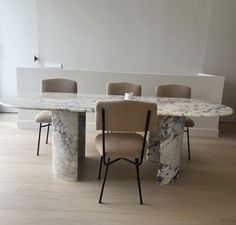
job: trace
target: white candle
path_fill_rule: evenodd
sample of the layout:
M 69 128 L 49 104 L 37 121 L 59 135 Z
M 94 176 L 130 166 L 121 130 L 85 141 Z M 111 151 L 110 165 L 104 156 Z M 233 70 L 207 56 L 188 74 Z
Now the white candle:
M 129 93 L 125 93 L 125 100 L 128 100 L 133 99 L 133 92 L 127 92 Z

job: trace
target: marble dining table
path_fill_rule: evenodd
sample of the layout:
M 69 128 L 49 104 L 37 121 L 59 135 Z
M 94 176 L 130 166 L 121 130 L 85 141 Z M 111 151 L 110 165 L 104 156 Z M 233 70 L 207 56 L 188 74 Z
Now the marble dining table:
M 111 95 L 89 94 L 49 93 L 31 93 L 1 98 L 0 103 L 6 106 L 19 109 L 36 110 L 48 110 L 52 111 L 52 162 L 53 172 L 60 178 L 64 180 L 77 181 L 79 177 L 79 166 L 80 158 L 85 158 L 86 112 L 95 112 L 97 101 L 123 100 L 124 96 Z M 146 159 L 157 163 L 157 173 L 156 177 L 158 185 L 174 183 L 179 177 L 181 164 L 181 153 L 183 138 L 185 117 L 218 117 L 231 115 L 233 112 L 232 108 L 219 104 L 215 104 L 203 100 L 176 98 L 165 98 L 144 96 L 142 97 L 134 97 L 133 100 L 151 102 L 156 103 L 158 108 L 157 113 L 159 119 L 157 129 L 150 132 Z

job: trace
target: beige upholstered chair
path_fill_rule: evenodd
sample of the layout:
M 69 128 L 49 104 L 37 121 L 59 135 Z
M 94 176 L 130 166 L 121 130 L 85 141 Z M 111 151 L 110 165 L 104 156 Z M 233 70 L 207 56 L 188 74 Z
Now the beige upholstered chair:
M 101 174 L 102 164 L 106 165 L 106 169 L 100 196 L 99 203 L 101 203 L 109 165 L 117 161 L 122 159 L 135 165 L 136 169 L 140 200 L 140 204 L 143 204 L 141 190 L 139 171 L 139 167 L 142 163 L 145 152 L 147 147 L 147 143 L 146 139 L 148 131 L 154 129 L 157 122 L 157 105 L 154 103 L 150 103 L 138 101 L 126 100 L 119 101 L 106 101 L 98 102 L 96 109 L 96 130 L 102 130 L 102 133 L 97 136 L 95 141 L 96 147 L 101 156 L 100 168 L 99 169 L 99 179 Z M 134 132 L 143 132 L 143 135 Z
M 119 82 L 117 83 L 108 83 L 107 86 L 106 93 L 109 95 L 123 95 L 127 92 L 133 92 L 134 96 L 141 96 L 141 85 L 132 83 L 124 82 Z
M 171 84 L 169 85 L 164 85 L 156 86 L 155 92 L 155 96 L 160 97 L 166 97 L 183 98 L 191 98 L 191 88 L 187 86 L 179 85 L 175 84 Z M 186 117 L 185 120 L 185 124 L 186 130 L 184 130 L 187 134 L 188 152 L 188 158 L 190 161 L 191 157 L 190 150 L 189 131 L 189 127 L 193 127 L 195 125 L 193 120 L 188 117 Z
M 73 93 L 77 93 L 77 82 L 72 80 L 64 79 L 46 79 L 41 81 L 41 92 L 56 92 Z M 35 122 L 39 123 L 39 131 L 38 140 L 37 151 L 37 155 L 39 155 L 40 142 L 41 134 L 41 130 L 43 127 L 47 127 L 47 132 L 46 141 L 46 145 L 48 142 L 49 128 L 51 124 L 52 121 L 51 116 L 51 111 L 42 111 L 35 116 Z

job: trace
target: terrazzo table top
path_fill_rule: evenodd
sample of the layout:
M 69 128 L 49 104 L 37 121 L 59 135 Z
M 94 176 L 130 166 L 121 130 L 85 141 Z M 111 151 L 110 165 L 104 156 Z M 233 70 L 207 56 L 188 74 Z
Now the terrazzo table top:
M 73 112 L 95 112 L 96 104 L 98 101 L 111 100 L 120 100 L 124 99 L 124 96 L 107 95 L 87 94 L 78 94 L 47 92 L 49 93 L 43 92 L 45 93 L 33 93 L 15 96 L 5 97 L 0 99 L 0 104 L 10 107 L 20 109 L 43 110 L 57 110 L 55 109 L 67 110 Z M 142 97 L 134 97 L 133 100 L 152 102 L 157 103 L 158 107 L 158 115 L 167 116 L 181 116 L 204 117 L 208 117 L 225 116 L 230 115 L 234 112 L 231 108 L 220 104 L 214 104 L 206 101 L 193 99 L 171 98 L 165 98 L 144 96 Z

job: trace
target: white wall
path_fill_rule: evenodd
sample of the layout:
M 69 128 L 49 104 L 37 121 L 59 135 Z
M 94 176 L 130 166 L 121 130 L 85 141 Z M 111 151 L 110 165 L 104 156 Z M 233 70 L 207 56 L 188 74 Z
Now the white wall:
M 228 0 L 224 1 L 220 0 L 214 0 L 213 2 L 209 30 L 209 34 L 207 43 L 206 56 L 204 62 L 204 72 L 209 73 L 218 74 L 222 74 L 226 75 L 225 85 L 223 99 L 223 103 L 232 107 L 236 113 L 236 1 L 234 0 Z M 236 114 L 229 117 L 224 118 L 225 121 L 236 121 Z
M 65 69 L 72 69 L 106 71 L 135 72 L 142 73 L 174 73 L 197 74 L 202 71 L 203 57 L 205 53 L 205 48 L 210 8 L 209 0 L 180 0 L 176 1 L 170 0 L 101 0 L 97 1 L 91 0 L 72 0 L 68 1 L 62 0 L 49 0 L 45 1 L 39 1 L 39 44 L 41 63 L 54 62 L 63 63 Z
M 134 0 L 20 0 L 0 0 L 0 27 L 1 31 L 0 42 L 0 95 L 10 95 L 16 93 L 16 83 L 15 70 L 16 66 L 36 66 L 32 61 L 33 56 L 37 49 L 37 38 L 38 40 L 38 51 L 42 66 L 45 62 L 62 63 L 65 69 L 72 69 L 102 71 L 114 71 L 143 73 L 182 74 L 195 75 L 201 72 L 226 76 L 225 89 L 223 103 L 232 107 L 236 110 L 236 103 L 234 99 L 236 87 L 235 69 L 235 57 L 236 47 L 235 43 L 236 31 L 235 25 L 236 17 L 236 0 L 230 0 Z M 236 122 L 236 114 L 229 119 Z M 38 14 L 38 21 L 36 21 L 36 14 Z

